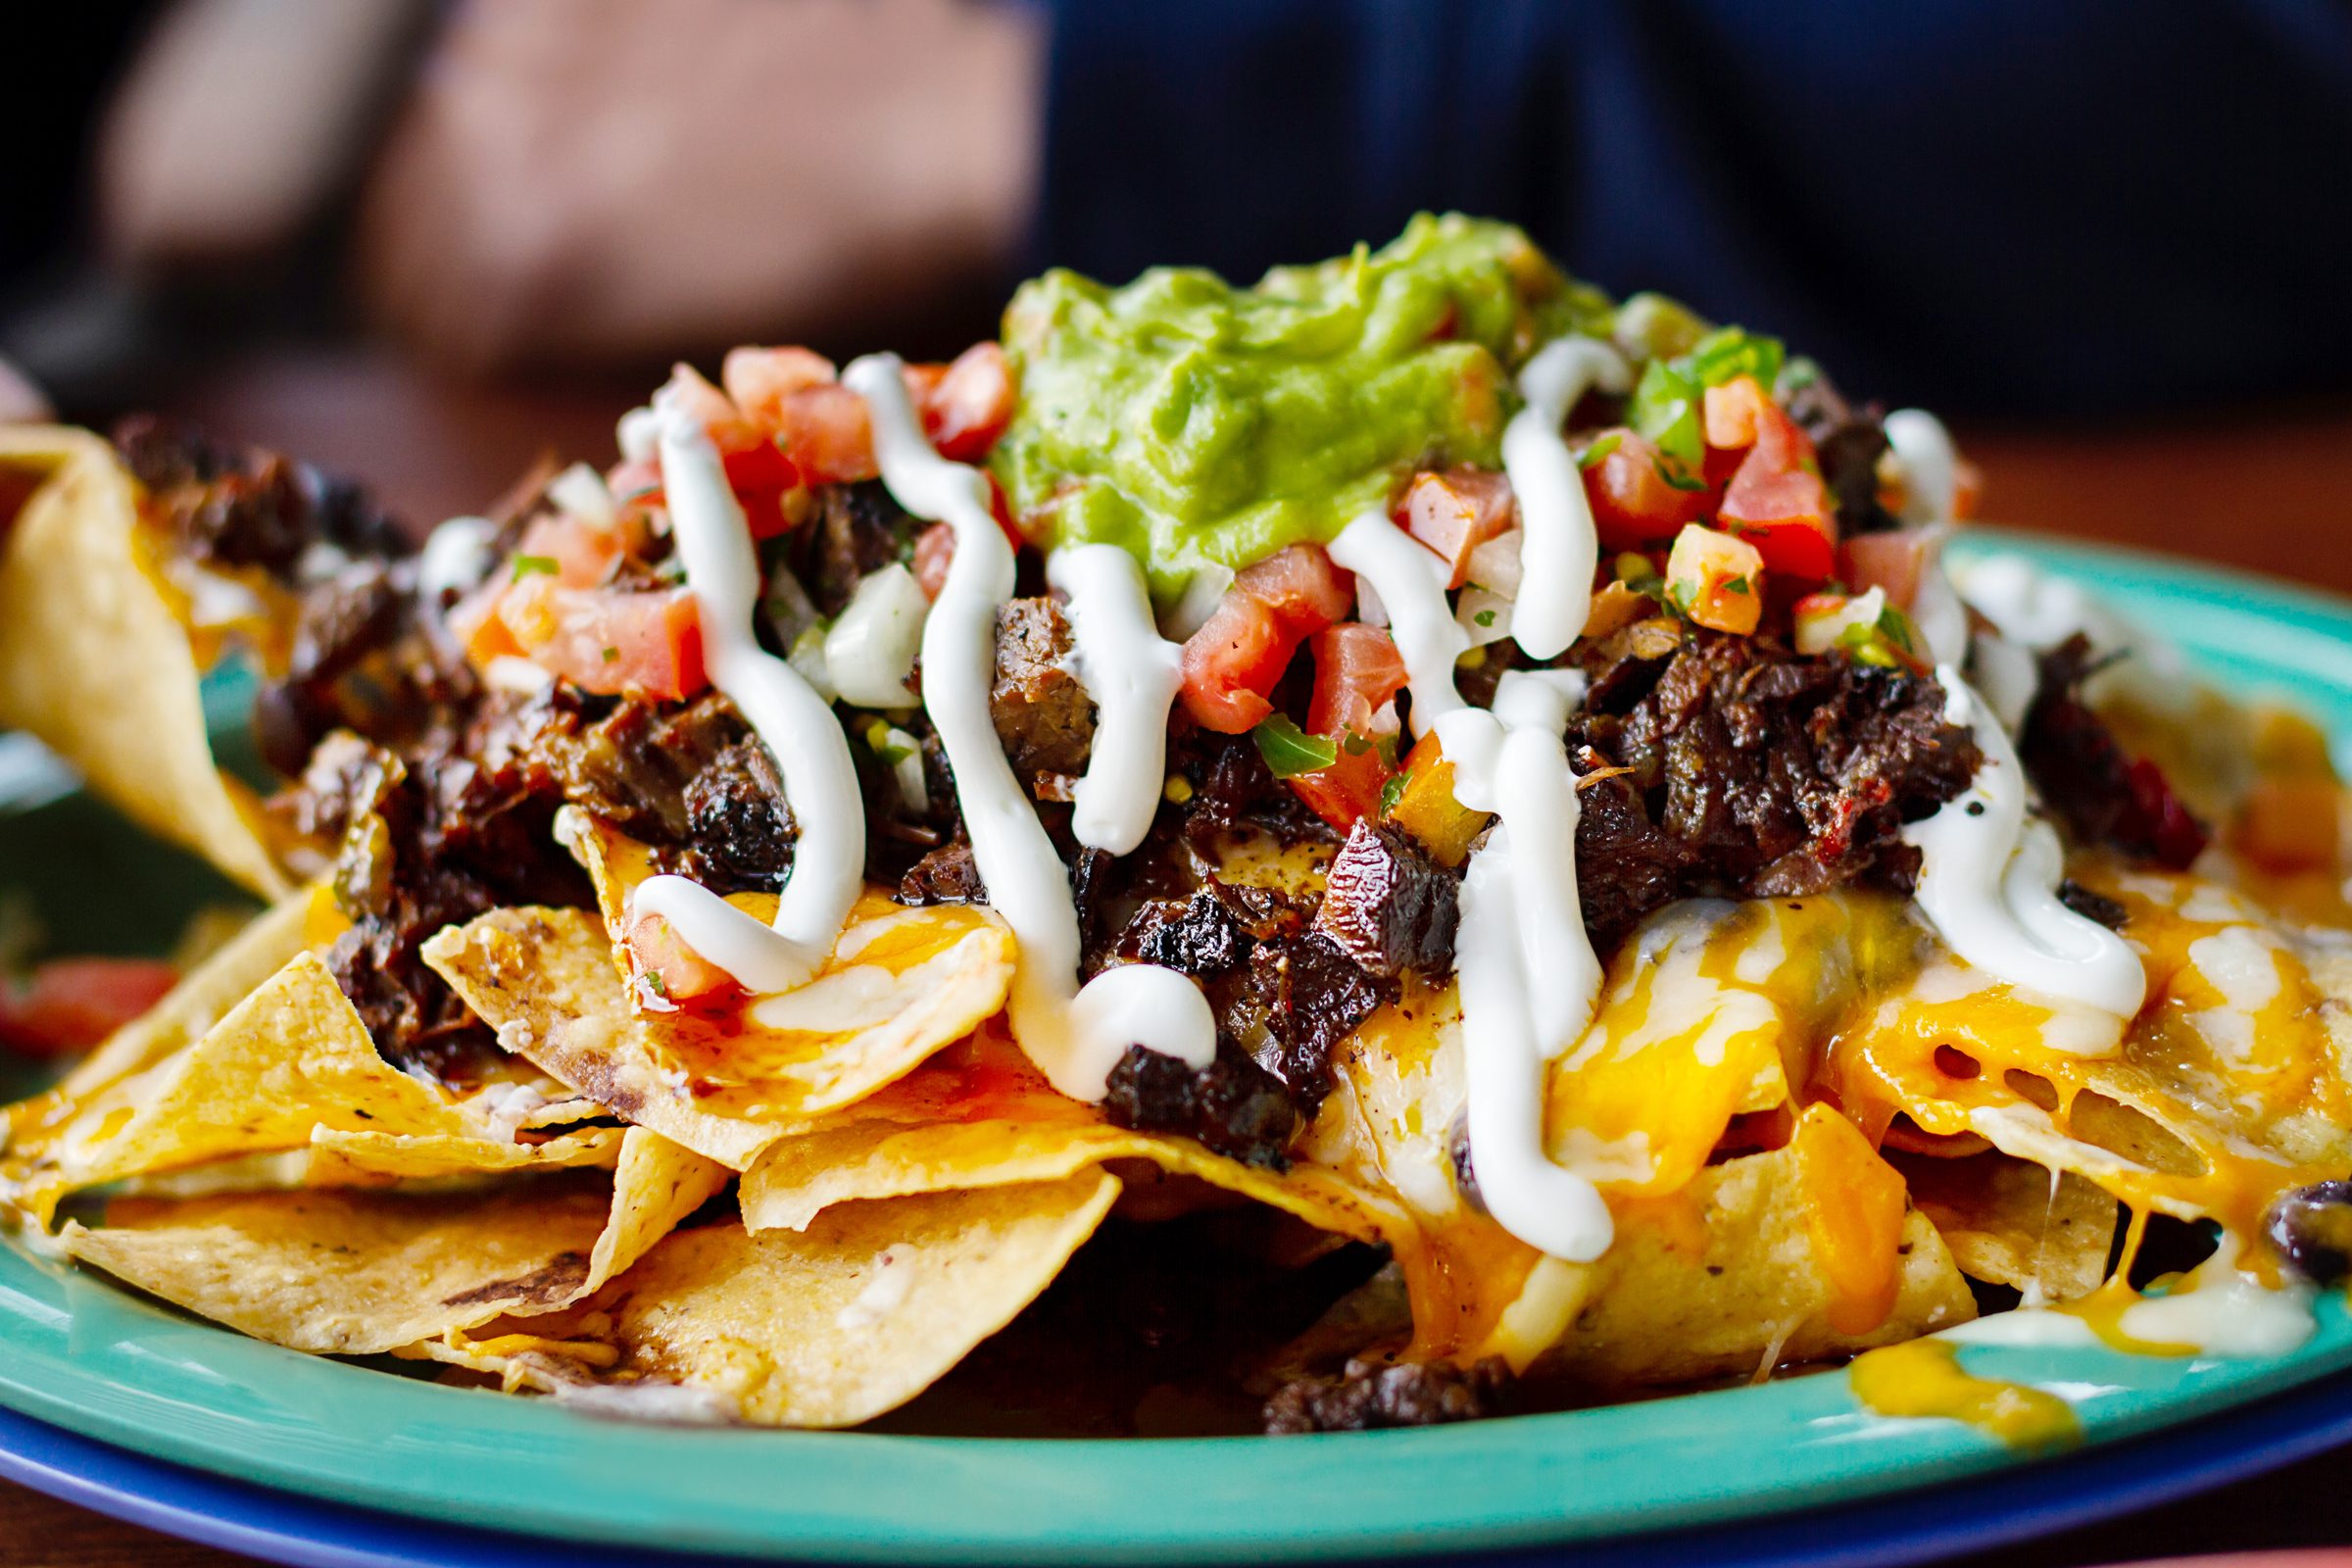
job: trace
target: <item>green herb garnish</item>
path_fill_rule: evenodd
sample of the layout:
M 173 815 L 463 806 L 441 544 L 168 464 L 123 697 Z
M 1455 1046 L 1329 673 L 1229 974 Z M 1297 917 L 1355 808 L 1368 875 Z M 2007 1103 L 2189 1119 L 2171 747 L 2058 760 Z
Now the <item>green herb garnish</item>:
M 558 575 L 560 570 L 558 562 L 552 557 L 525 554 L 514 557 L 512 564 L 512 579 L 518 581 L 527 576 L 539 574 Z
M 1275 714 L 1260 722 L 1252 731 L 1253 740 L 1271 772 L 1281 780 L 1328 768 L 1338 760 L 1339 747 L 1329 738 L 1307 735 L 1287 715 Z

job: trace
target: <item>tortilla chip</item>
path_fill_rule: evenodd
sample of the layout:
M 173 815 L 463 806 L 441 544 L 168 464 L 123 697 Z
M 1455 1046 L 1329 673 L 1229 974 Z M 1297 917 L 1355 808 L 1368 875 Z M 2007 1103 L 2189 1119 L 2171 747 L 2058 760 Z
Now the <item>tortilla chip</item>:
M 513 1312 L 553 1309 L 578 1297 L 612 1200 L 600 1175 L 567 1173 L 488 1192 L 418 1197 L 380 1193 L 329 1191 L 203 1198 L 178 1201 L 127 1200 L 109 1204 L 104 1229 L 68 1224 L 61 1239 L 68 1253 L 178 1306 L 260 1339 L 314 1353 L 373 1354 Z
M 308 888 L 286 897 L 251 919 L 242 930 L 194 967 L 149 1012 L 119 1030 L 57 1084 L 54 1094 L 62 1100 L 80 1100 L 115 1081 L 149 1066 L 209 1032 L 223 1014 L 279 971 L 307 947 L 314 893 Z
M 808 989 L 760 1002 L 726 1019 L 633 1012 L 603 923 L 579 910 L 527 908 L 495 911 L 430 939 L 423 956 L 497 1032 L 502 1046 L 615 1112 L 740 1171 L 777 1138 L 817 1116 L 862 1100 L 907 1073 L 1000 1009 L 1012 970 L 1012 938 L 998 916 L 966 907 L 905 908 L 871 896 L 859 903 L 833 960 Z M 849 998 L 850 1027 L 818 1030 L 760 1026 L 760 1008 L 816 1006 L 825 986 Z
M 754 1236 L 733 1223 L 672 1234 L 606 1293 L 556 1318 L 530 1318 L 495 1326 L 517 1337 L 417 1345 L 403 1353 L 452 1362 L 624 1413 L 723 1415 L 761 1425 L 839 1428 L 873 1419 L 922 1392 L 1031 1302 L 1100 1224 L 1120 1190 L 1116 1178 L 1093 1171 L 1065 1181 L 837 1205 L 803 1232 L 772 1231 Z
M 1410 1232 L 1411 1219 L 1397 1202 L 1359 1189 L 1334 1172 L 1300 1161 L 1280 1172 L 1229 1159 L 1187 1138 L 1121 1128 L 1103 1119 L 1098 1108 L 1058 1096 L 1002 1032 L 991 1026 L 934 1058 L 877 1098 L 839 1114 L 817 1129 L 772 1143 L 745 1174 L 740 1192 L 746 1228 L 805 1230 L 816 1216 L 837 1203 L 1064 1179 L 1095 1165 L 1120 1160 L 1146 1160 L 1171 1175 L 1190 1176 L 1286 1211 L 1320 1229 L 1359 1241 L 1382 1242 Z M 934 1109 L 930 1118 L 911 1115 L 919 1105 Z
M 66 1251 L 175 1304 L 272 1343 L 322 1353 L 374 1353 L 483 1323 L 503 1314 L 529 1315 L 569 1306 L 619 1276 L 726 1183 L 725 1170 L 641 1128 L 626 1132 L 611 1181 L 589 1171 L 562 1171 L 456 1193 L 319 1191 L 207 1197 L 182 1200 L 118 1200 L 108 1205 L 103 1229 L 69 1223 L 62 1235 Z
M 625 1129 L 607 1127 L 585 1128 L 538 1143 L 499 1143 L 475 1136 L 447 1134 L 401 1135 L 375 1131 L 348 1132 L 320 1126 L 313 1133 L 308 1160 L 301 1165 L 301 1183 L 314 1187 L 366 1187 L 496 1176 L 533 1170 L 616 1168 L 622 1156 Z
M 245 1154 L 304 1147 L 317 1129 L 400 1135 L 465 1135 L 469 1125 L 445 1095 L 384 1062 L 360 1018 L 322 963 L 306 952 L 239 1003 L 200 1041 L 77 1102 L 59 1102 L 44 1124 L 20 1124 L 9 1165 L 19 1203 L 45 1220 L 65 1193 L 128 1176 L 199 1165 Z
M 1936 1229 L 1916 1209 L 1904 1215 L 1897 1250 L 1894 1301 L 1885 1320 L 1866 1333 L 1841 1333 L 1829 1319 L 1838 1299 L 1810 1217 L 1819 1197 L 1808 1187 L 1794 1144 L 1786 1149 L 1711 1166 L 1671 1199 L 1646 1200 L 1679 1208 L 1679 1213 L 1621 1214 L 1616 1243 L 1597 1264 L 1571 1329 L 1537 1367 L 1599 1389 L 1666 1385 L 1763 1372 L 1904 1340 L 1974 1317 L 1974 1301 Z
M 1900 1160 L 1917 1206 L 1935 1224 L 1962 1272 L 1973 1278 L 2017 1289 L 2034 1301 L 2067 1301 L 2087 1295 L 2104 1281 L 2121 1206 L 2113 1197 L 2075 1172 L 2054 1172 L 1996 1152 L 1956 1159 L 1913 1157 Z
M 200 692 L 201 672 L 187 629 L 149 568 L 138 523 L 135 483 L 106 441 L 86 431 L 52 426 L 0 426 L 0 466 L 46 475 L 0 541 L 0 726 L 27 729 L 74 763 L 100 794 L 152 833 L 199 852 L 231 878 L 269 899 L 281 898 L 291 887 L 260 831 L 258 806 L 250 791 L 220 771 L 210 747 Z

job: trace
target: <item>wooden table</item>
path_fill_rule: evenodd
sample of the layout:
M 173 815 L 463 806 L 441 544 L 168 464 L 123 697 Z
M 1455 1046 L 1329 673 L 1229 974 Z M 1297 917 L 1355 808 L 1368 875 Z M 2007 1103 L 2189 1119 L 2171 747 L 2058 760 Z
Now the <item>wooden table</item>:
M 1984 515 L 2009 524 L 2195 556 L 2352 593 L 2352 411 L 2270 415 L 2197 425 L 2093 435 L 1963 431 L 1963 447 L 1986 473 Z M 378 359 L 256 360 L 192 388 L 176 405 L 221 436 L 267 443 L 372 481 L 387 504 L 418 523 L 483 507 L 544 449 L 603 465 L 612 460 L 612 419 L 643 390 L 623 386 L 519 390 L 437 385 Z M 2203 1496 L 1986 1557 L 2004 1568 L 2052 1568 L 2247 1548 L 2352 1544 L 2352 1491 L 2341 1483 L 2347 1456 L 2340 1452 Z M 115 1568 L 128 1563 L 212 1568 L 246 1560 L 186 1544 L 0 1483 L 0 1568 Z

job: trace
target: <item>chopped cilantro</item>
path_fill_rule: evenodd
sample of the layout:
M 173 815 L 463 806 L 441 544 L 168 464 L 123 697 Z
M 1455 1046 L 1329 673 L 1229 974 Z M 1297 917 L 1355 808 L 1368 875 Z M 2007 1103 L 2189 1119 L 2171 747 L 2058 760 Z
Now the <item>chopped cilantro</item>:
M 1383 816 L 1392 814 L 1396 809 L 1411 780 L 1412 775 L 1409 770 L 1395 775 L 1383 784 L 1379 798 L 1380 811 Z
M 514 557 L 512 564 L 512 579 L 518 581 L 526 576 L 540 574 L 555 575 L 559 573 L 559 563 L 552 557 L 525 554 Z
M 1742 575 L 1725 580 L 1720 586 L 1720 591 L 1727 594 L 1744 596 L 1753 593 L 1749 577 Z
M 1590 471 L 1600 464 L 1622 444 L 1623 432 L 1612 430 L 1595 439 L 1578 455 L 1579 470 Z
M 601 657 L 603 662 L 610 663 L 617 662 L 619 655 L 618 648 L 607 646 L 601 650 Z
M 1678 466 L 1661 458 L 1653 463 L 1653 470 L 1662 482 L 1679 492 L 1690 493 L 1703 492 L 1708 486 L 1702 477 L 1685 472 Z
M 1273 775 L 1285 779 L 1330 767 L 1338 760 L 1338 745 L 1328 738 L 1307 735 L 1290 718 L 1278 713 L 1262 721 L 1252 730 L 1252 738 Z
M 1475 612 L 1472 618 L 1476 625 L 1482 628 L 1490 628 L 1494 626 L 1497 613 L 1495 610 L 1490 608 Z
M 1685 372 L 1702 388 L 1725 384 L 1743 375 L 1752 375 L 1769 394 L 1775 387 L 1783 370 L 1784 347 L 1778 339 L 1749 333 L 1734 325 L 1711 331 L 1695 345 L 1682 363 Z

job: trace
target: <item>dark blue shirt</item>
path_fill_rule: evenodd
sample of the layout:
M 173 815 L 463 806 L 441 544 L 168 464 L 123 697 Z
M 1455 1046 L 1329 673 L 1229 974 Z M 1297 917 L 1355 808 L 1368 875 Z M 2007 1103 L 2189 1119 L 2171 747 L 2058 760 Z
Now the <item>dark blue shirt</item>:
M 1617 292 L 1660 288 L 1715 318 L 1777 332 L 1821 360 L 1849 392 L 1977 414 L 2098 415 L 2352 390 L 2352 9 L 2333 0 L 1058 0 L 1038 260 L 1120 279 L 1156 261 L 1202 263 L 1237 276 L 1388 238 L 1416 208 L 1458 209 L 1520 220 L 1570 269 Z

